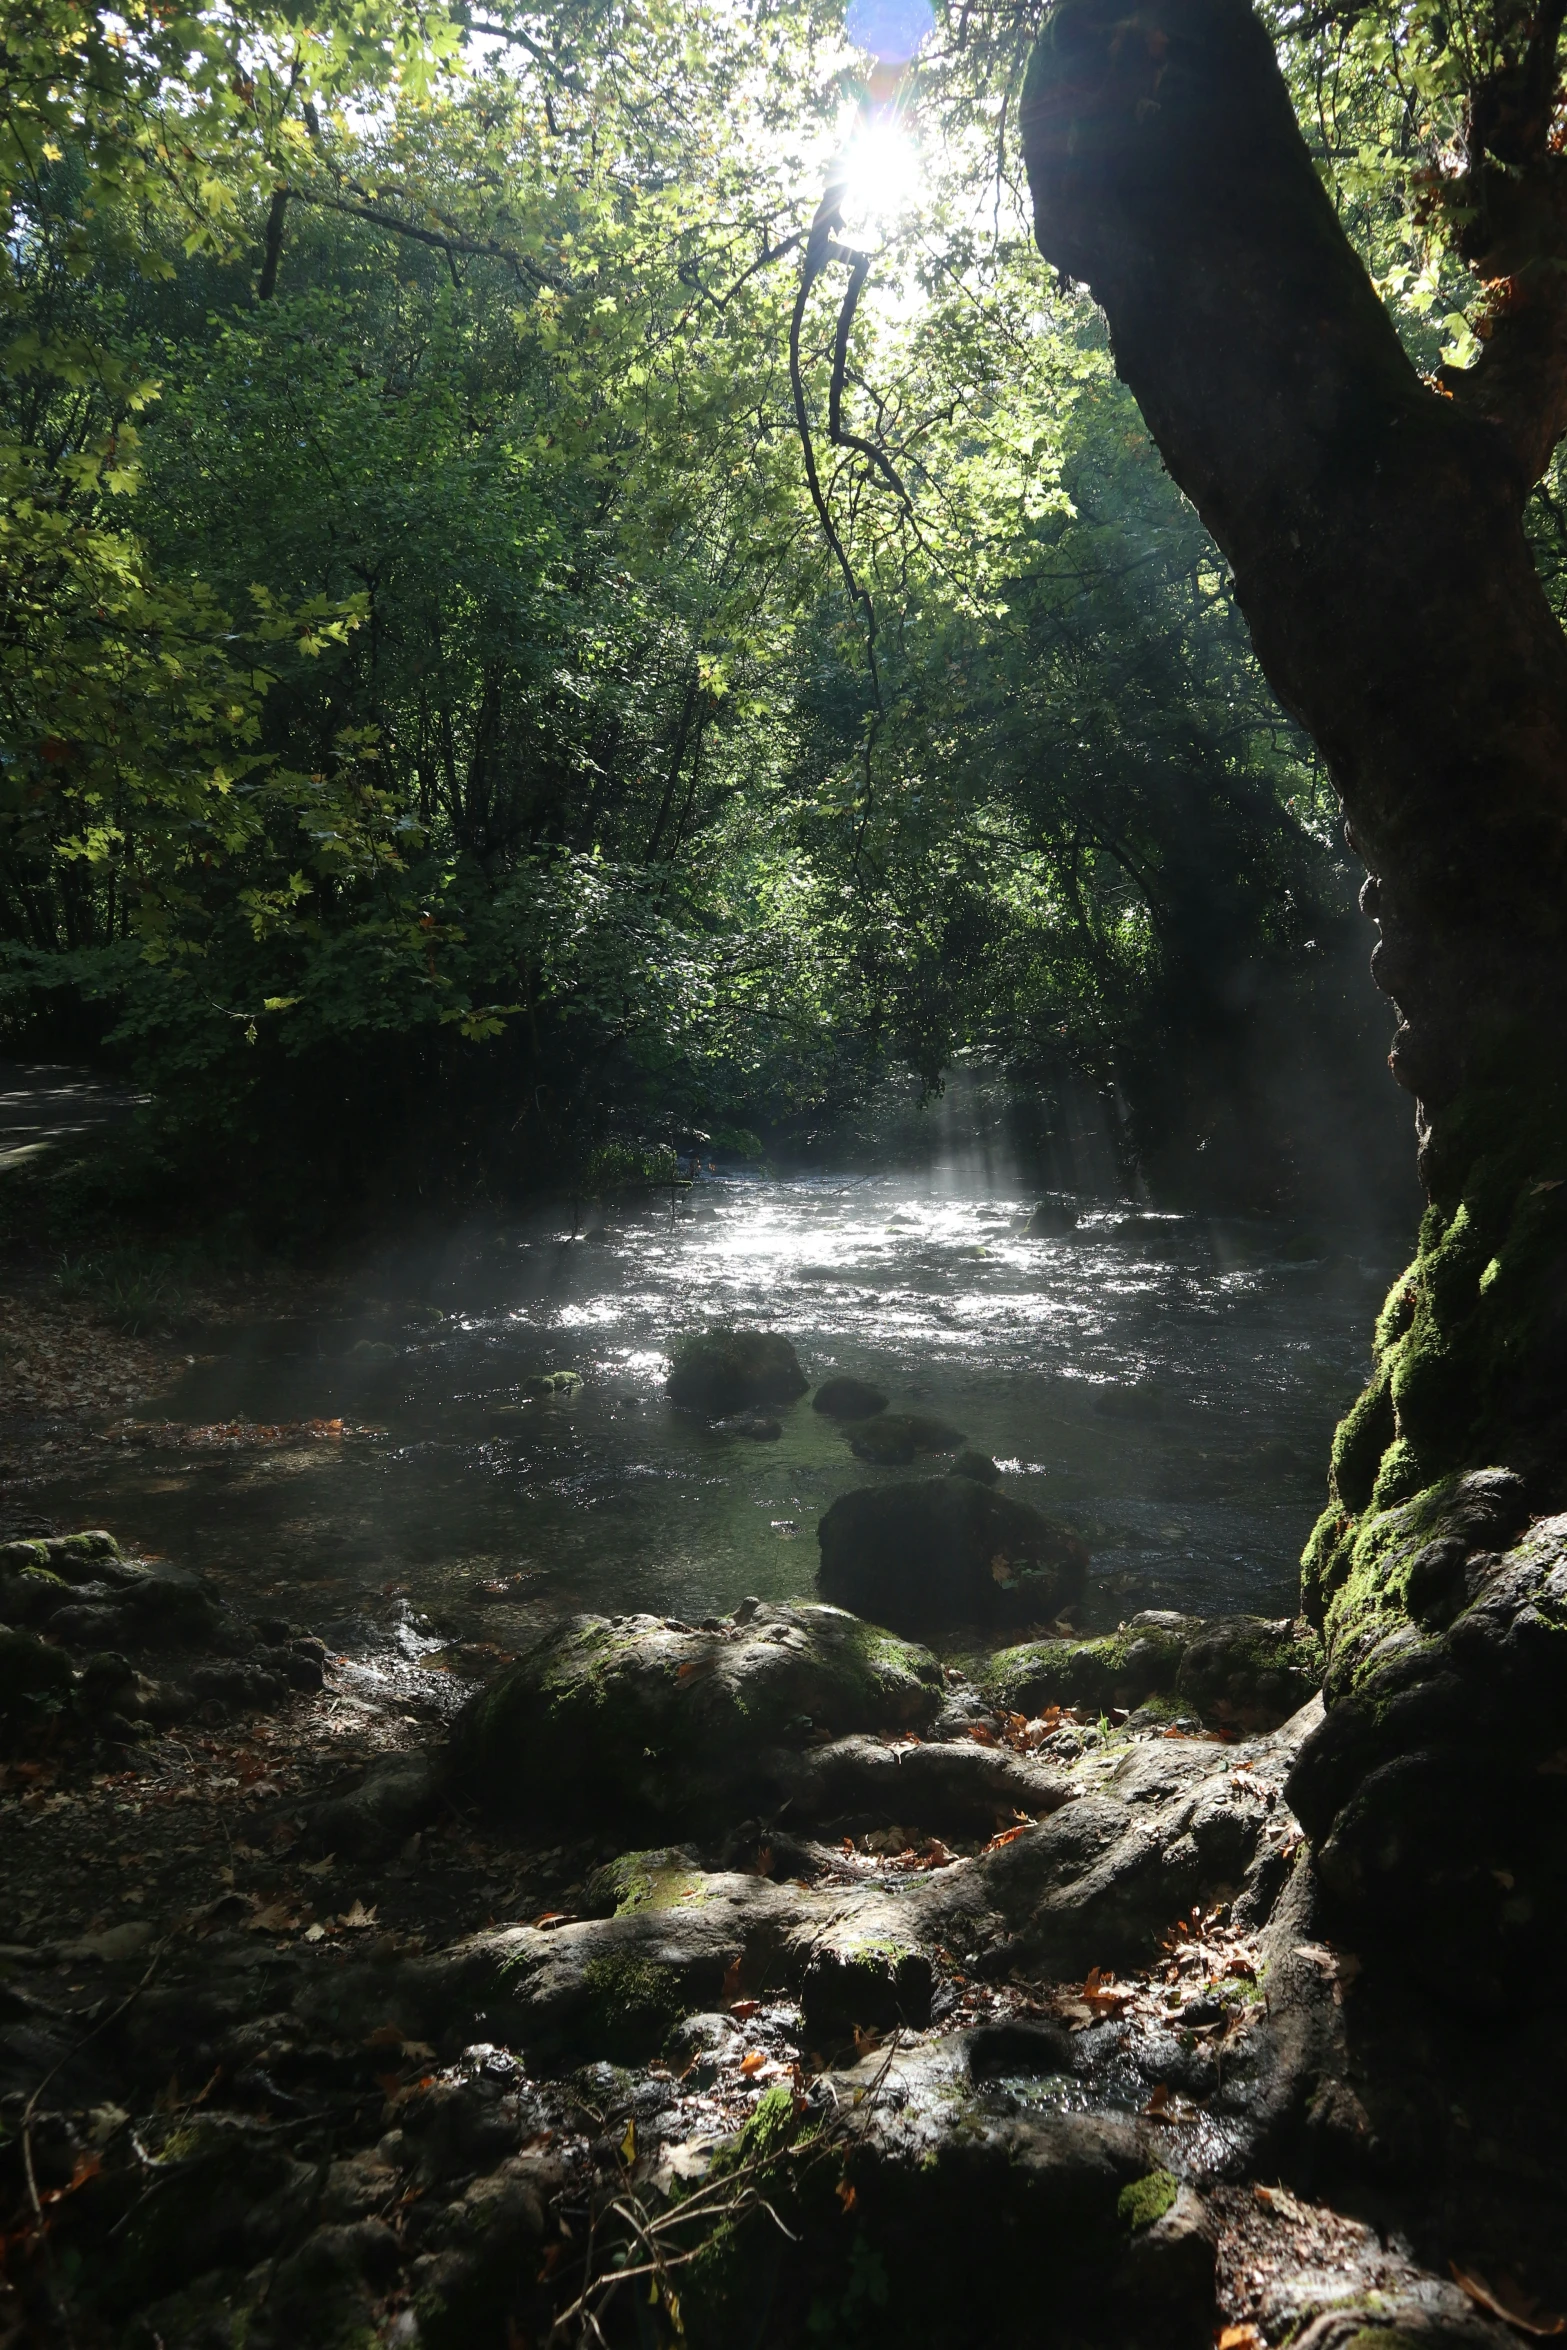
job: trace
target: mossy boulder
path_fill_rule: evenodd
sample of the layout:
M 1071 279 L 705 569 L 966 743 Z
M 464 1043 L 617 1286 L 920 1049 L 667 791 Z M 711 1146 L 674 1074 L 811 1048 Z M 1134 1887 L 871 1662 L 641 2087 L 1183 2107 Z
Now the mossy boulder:
M 857 1422 L 872 1418 L 886 1410 L 890 1399 L 869 1381 L 846 1375 L 825 1380 L 818 1388 L 812 1399 L 812 1409 L 838 1421 Z
M 818 1586 L 825 1597 L 906 1635 L 918 1637 L 950 1627 L 1022 1624 L 1051 1619 L 1082 1592 L 1089 1554 L 1079 1539 L 1032 1508 L 967 1477 L 946 1477 L 851 1491 L 833 1503 L 820 1520 Z
M 997 1704 L 1032 1715 L 1053 1704 L 1085 1712 L 1127 1711 L 1164 1696 L 1213 1727 L 1259 1730 L 1275 1728 L 1298 1710 L 1322 1686 L 1322 1646 L 1305 1624 L 1244 1616 L 1207 1620 L 1150 1610 L 1109 1635 L 1085 1641 L 1047 1640 L 1000 1651 L 982 1671 L 982 1684 Z
M 121 1560 L 119 1545 L 111 1534 L 100 1529 L 63 1536 L 18 1540 L 0 1545 L 0 1577 L 26 1570 L 50 1574 L 70 1584 L 125 1579 L 117 1570 L 129 1565 Z M 127 1569 L 131 1578 L 141 1571 L 132 1567 Z
M 878 1466 L 907 1466 L 919 1455 L 955 1452 L 965 1444 L 964 1433 L 936 1417 L 920 1413 L 888 1413 L 858 1428 L 850 1443 L 857 1458 Z
M 1057 1639 L 1027 1643 L 997 1652 L 983 1671 L 982 1685 L 995 1702 L 1012 1711 L 1034 1715 L 1053 1705 L 1094 1714 L 1137 1707 L 1155 1695 L 1173 1692 L 1188 1644 L 1202 1629 L 1200 1619 L 1162 1613 L 1136 1619 L 1113 1634 L 1089 1640 Z
M 834 1607 L 761 1605 L 738 1621 L 705 1630 L 649 1616 L 577 1618 L 555 1630 L 477 1695 L 454 1726 L 452 1760 L 461 1779 L 485 1804 L 528 1817 L 613 1819 L 671 1826 L 737 1818 L 768 1793 L 768 1750 L 801 1746 L 822 1733 L 924 1728 L 942 1704 L 942 1675 L 934 1658 Z
M 586 1915 L 623 1916 L 648 1911 L 672 1909 L 700 1896 L 705 1882 L 699 1855 L 690 1846 L 664 1846 L 628 1853 L 592 1871 L 586 1881 L 582 1906 Z
M 1304 1622 L 1238 1616 L 1207 1623 L 1187 1647 L 1175 1679 L 1175 1695 L 1204 1721 L 1216 1727 L 1256 1730 L 1272 1729 L 1288 1719 L 1320 1689 L 1324 1673 L 1321 1642 Z
M 721 1415 L 761 1405 L 792 1402 L 806 1392 L 809 1384 L 791 1342 L 776 1333 L 747 1330 L 719 1329 L 687 1336 L 675 1349 L 667 1393 L 676 1405 Z

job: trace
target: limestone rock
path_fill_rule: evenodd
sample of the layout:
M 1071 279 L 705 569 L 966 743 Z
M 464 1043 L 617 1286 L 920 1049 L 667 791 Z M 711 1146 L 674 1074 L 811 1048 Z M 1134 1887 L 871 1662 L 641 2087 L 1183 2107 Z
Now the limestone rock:
M 914 1638 L 957 1625 L 1005 1625 L 1050 1619 L 1081 1593 L 1089 1557 L 1083 1543 L 1027 1505 L 992 1491 L 970 1478 L 946 1478 L 854 1490 L 835 1501 L 821 1518 L 818 1584 L 825 1597 Z
M 986 1485 L 999 1484 L 1002 1472 L 992 1457 L 974 1449 L 966 1449 L 959 1452 L 949 1467 L 948 1475 L 967 1477 Z
M 859 1427 L 851 1439 L 851 1448 L 857 1458 L 879 1466 L 906 1466 L 920 1454 L 938 1454 L 958 1450 L 965 1442 L 962 1432 L 933 1415 L 889 1412 Z
M 1032 1238 L 1063 1238 L 1075 1231 L 1079 1220 L 1077 1207 L 1063 1195 L 1053 1194 L 1045 1197 L 1032 1211 L 1024 1228 L 1025 1236 Z
M 1254 1729 L 1273 1728 L 1295 1714 L 1322 1685 L 1323 1661 L 1320 1644 L 1307 1625 L 1245 1616 L 1209 1621 L 1187 1646 L 1175 1678 L 1175 1695 L 1203 1720 L 1215 1726 Z
M 808 1382 L 791 1343 L 781 1335 L 761 1331 L 720 1329 L 690 1336 L 677 1345 L 667 1389 L 671 1402 L 717 1415 L 732 1413 L 762 1405 L 792 1402 L 807 1391 Z
M 821 1383 L 812 1399 L 812 1409 L 838 1421 L 856 1422 L 871 1418 L 887 1409 L 889 1398 L 870 1382 L 852 1376 L 844 1375 L 831 1378 Z
M 1083 1641 L 1056 1639 L 1027 1643 L 996 1653 L 985 1669 L 981 1686 L 1006 1709 L 1036 1715 L 1052 1704 L 1093 1714 L 1137 1707 L 1153 1695 L 1172 1691 L 1189 1641 L 1201 1630 L 1200 1620 L 1160 1613 L 1157 1617 L 1136 1617 L 1117 1633 Z
M 581 1817 L 675 1824 L 744 1816 L 767 1791 L 767 1750 L 802 1745 L 816 1733 L 923 1728 L 941 1708 L 941 1673 L 933 1657 L 832 1607 L 759 1605 L 741 1621 L 705 1630 L 648 1616 L 578 1618 L 558 1629 L 478 1694 L 455 1725 L 452 1752 L 460 1778 L 488 1806 L 533 1817 Z

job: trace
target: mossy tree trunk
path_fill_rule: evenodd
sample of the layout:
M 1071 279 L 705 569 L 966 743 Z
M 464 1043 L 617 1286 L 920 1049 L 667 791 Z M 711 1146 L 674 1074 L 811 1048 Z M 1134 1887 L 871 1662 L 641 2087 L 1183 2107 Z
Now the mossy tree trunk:
M 1297 1770 L 1294 1794 L 1332 1883 L 1367 1916 L 1433 1912 L 1463 1886 L 1473 1922 L 1503 1937 L 1537 1926 L 1567 1903 L 1567 1777 L 1552 1774 L 1567 1731 L 1567 1592 L 1552 1531 L 1525 1527 L 1567 1499 L 1567 644 L 1542 592 L 1521 522 L 1524 504 L 1561 428 L 1567 382 L 1536 302 L 1502 302 L 1476 385 L 1450 393 L 1416 375 L 1313 167 L 1266 31 L 1240 0 L 1059 0 L 1035 49 L 1022 126 L 1043 254 L 1093 291 L 1108 319 L 1117 360 L 1168 466 L 1228 558 L 1259 657 L 1275 691 L 1323 748 L 1344 803 L 1348 841 L 1370 868 L 1361 903 L 1381 928 L 1372 968 L 1399 1012 L 1392 1067 L 1414 1098 L 1419 1164 L 1429 1203 L 1414 1264 L 1395 1287 L 1378 1327 L 1374 1380 L 1337 1435 L 1329 1506 L 1306 1553 L 1304 1603 L 1328 1636 L 1330 1716 Z M 1546 189 L 1537 213 L 1563 250 L 1533 255 L 1531 285 L 1567 287 L 1567 217 L 1546 102 L 1532 129 L 1511 120 L 1510 183 Z M 1460 1767 L 1477 1741 L 1487 1767 Z

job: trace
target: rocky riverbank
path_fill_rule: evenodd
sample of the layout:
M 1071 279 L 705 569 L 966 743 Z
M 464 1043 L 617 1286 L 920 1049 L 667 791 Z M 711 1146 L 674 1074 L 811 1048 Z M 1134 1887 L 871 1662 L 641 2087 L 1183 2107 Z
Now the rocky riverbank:
M 1321 1703 L 1297 1705 L 1288 1629 L 1144 1622 L 1098 1642 L 1048 1638 L 985 1659 L 943 1657 L 831 1607 L 746 1605 L 726 1620 L 576 1619 L 478 1692 L 395 1651 L 336 1658 L 300 1626 L 241 1622 L 201 1585 L 90 1535 L 4 1553 L 8 1648 L 0 2090 L 8 2338 L 142 2346 L 731 2342 L 968 2343 L 1002 2330 L 1022 2342 L 1254 2345 L 1513 2341 L 1504 2271 L 1553 2293 L 1551 2064 L 1492 2016 L 1411 2014 L 1395 1977 L 1334 1945 L 1284 1781 Z M 1525 2126 L 1488 2138 L 1500 2096 Z M 16 1658 L 59 1660 L 29 1683 Z

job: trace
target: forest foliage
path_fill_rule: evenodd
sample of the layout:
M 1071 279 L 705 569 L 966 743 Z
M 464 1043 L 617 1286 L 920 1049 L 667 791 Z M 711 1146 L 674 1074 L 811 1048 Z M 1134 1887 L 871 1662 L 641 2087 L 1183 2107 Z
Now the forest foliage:
M 1259 984 L 1305 985 L 1348 901 L 1331 788 L 1257 673 L 1221 559 L 1156 460 L 1084 291 L 1051 282 L 1031 245 L 1012 122 L 1034 17 L 1008 7 L 943 12 L 911 74 L 889 75 L 818 0 L 580 0 L 488 15 L 351 0 L 306 26 L 284 10 L 23 1 L 0 46 L 0 302 L 0 1019 L 9 1038 L 105 1041 L 154 1088 L 169 1126 L 208 1151 L 242 1143 L 259 1168 L 293 1157 L 353 1188 L 400 1154 L 494 1183 L 632 1164 L 650 1138 L 806 1131 L 900 1068 L 933 1089 L 959 1056 L 1119 1090 L 1133 1145 L 1201 1122 L 1191 1100 Z M 1430 189 L 1457 82 L 1424 15 L 1278 25 L 1341 206 L 1430 366 L 1471 358 L 1484 316 Z

